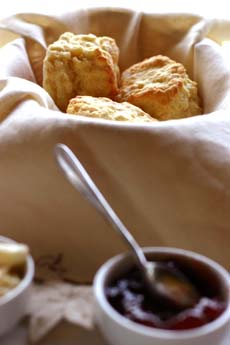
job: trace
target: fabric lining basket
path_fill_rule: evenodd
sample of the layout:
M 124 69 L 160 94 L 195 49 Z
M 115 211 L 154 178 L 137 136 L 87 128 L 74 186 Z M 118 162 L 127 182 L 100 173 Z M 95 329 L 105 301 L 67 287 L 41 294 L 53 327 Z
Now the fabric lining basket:
M 109 257 L 126 249 L 120 238 L 101 218 L 96 212 L 66 181 L 57 166 L 53 152 L 56 143 L 65 143 L 75 152 L 110 203 L 142 246 L 169 246 L 190 249 L 207 255 L 228 267 L 230 262 L 230 180 L 230 64 L 223 52 L 221 42 L 230 39 L 230 23 L 207 19 L 190 14 L 146 14 L 124 9 L 99 8 L 66 13 L 56 18 L 40 14 L 19 14 L 1 21 L 0 39 L 9 40 L 0 50 L 0 163 L 0 204 L 1 234 L 28 243 L 36 260 L 38 277 L 56 276 L 79 282 L 89 282 L 99 265 Z M 42 87 L 42 65 L 47 45 L 55 40 L 65 31 L 111 36 L 115 38 L 120 50 L 120 66 L 121 70 L 147 57 L 158 54 L 166 55 L 184 64 L 191 78 L 197 80 L 204 109 L 204 115 L 180 120 L 174 120 L 149 124 L 130 124 L 68 115 L 59 111 L 50 97 Z

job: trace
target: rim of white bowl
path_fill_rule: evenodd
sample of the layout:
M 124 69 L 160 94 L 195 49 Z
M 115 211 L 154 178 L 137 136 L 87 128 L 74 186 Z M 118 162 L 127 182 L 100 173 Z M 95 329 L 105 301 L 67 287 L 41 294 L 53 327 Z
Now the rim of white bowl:
M 230 318 L 230 297 L 226 308 L 223 312 L 217 319 L 197 328 L 186 330 L 171 330 L 159 329 L 142 325 L 131 320 L 122 315 L 111 306 L 105 295 L 104 286 L 106 278 L 110 271 L 114 266 L 117 263 L 124 260 L 130 253 L 122 253 L 108 260 L 100 267 L 95 276 L 93 284 L 95 297 L 101 307 L 108 316 L 123 327 L 135 333 L 138 333 L 149 337 L 169 339 L 185 339 L 203 336 L 208 333 L 212 333 L 217 329 L 225 324 Z M 201 254 L 188 250 L 171 247 L 143 247 L 144 253 L 168 253 L 181 255 L 198 260 L 210 267 L 220 274 L 228 282 L 230 288 L 230 275 L 227 270 L 215 261 Z
M 31 255 L 28 255 L 26 262 L 26 271 L 23 277 L 17 286 L 8 291 L 6 294 L 0 297 L 0 306 L 1 306 L 8 303 L 23 292 L 31 283 L 33 279 L 34 275 L 35 267 L 33 259 Z M 0 242 L 4 242 L 17 243 L 17 242 L 11 239 L 4 236 L 0 236 Z

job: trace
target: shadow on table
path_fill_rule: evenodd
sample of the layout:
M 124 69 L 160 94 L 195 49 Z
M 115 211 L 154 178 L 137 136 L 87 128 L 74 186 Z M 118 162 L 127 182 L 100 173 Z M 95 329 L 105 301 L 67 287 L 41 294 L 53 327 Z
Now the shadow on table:
M 71 324 L 66 322 L 62 322 L 41 341 L 35 344 L 38 345 L 74 345 L 78 344 L 85 345 L 107 345 L 107 344 L 100 334 L 98 330 L 88 331 L 80 327 Z

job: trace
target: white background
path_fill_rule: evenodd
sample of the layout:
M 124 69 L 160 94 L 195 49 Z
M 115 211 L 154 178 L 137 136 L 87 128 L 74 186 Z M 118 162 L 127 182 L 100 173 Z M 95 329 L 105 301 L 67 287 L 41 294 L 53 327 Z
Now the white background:
M 74 10 L 80 4 L 81 7 L 85 8 L 93 6 L 104 6 L 123 7 L 127 7 L 146 12 L 150 11 L 159 12 L 192 12 L 207 16 L 230 19 L 230 12 L 227 0 L 214 0 L 210 1 L 204 0 L 146 0 L 110 0 L 84 0 L 82 1 L 76 0 L 8 0 L 4 1 L 2 0 L 1 5 L 0 18 L 5 17 L 13 13 L 22 12 L 41 12 L 49 14 L 61 13 L 64 9 L 68 11 Z

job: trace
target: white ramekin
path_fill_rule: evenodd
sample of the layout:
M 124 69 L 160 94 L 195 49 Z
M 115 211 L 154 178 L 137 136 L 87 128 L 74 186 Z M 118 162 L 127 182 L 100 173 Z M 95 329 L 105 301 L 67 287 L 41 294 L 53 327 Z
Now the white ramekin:
M 220 285 L 223 296 L 226 302 L 226 309 L 217 319 L 201 327 L 190 330 L 182 330 L 178 331 L 154 329 L 131 321 L 120 314 L 111 306 L 106 297 L 105 293 L 105 289 L 112 280 L 127 270 L 132 266 L 133 260 L 129 254 L 122 254 L 112 258 L 103 265 L 98 271 L 94 280 L 95 314 L 96 322 L 102 333 L 108 342 L 113 345 L 208 345 L 228 345 L 230 334 L 230 275 L 221 265 L 206 257 L 190 251 L 175 248 L 163 247 L 152 247 L 144 249 L 146 256 L 150 259 L 155 257 L 160 258 L 180 259 L 196 266 L 197 265 L 203 269 L 205 274 L 211 278 L 215 279 Z M 211 284 L 210 280 L 207 284 Z
M 31 256 L 28 255 L 26 266 L 26 270 L 24 276 L 21 281 L 16 288 L 14 288 L 6 294 L 0 298 L 0 335 L 4 334 L 14 327 L 19 321 L 23 317 L 28 313 L 28 305 L 30 294 L 30 288 L 33 280 L 34 274 L 34 262 Z M 15 242 L 8 238 L 0 236 L 0 242 Z

